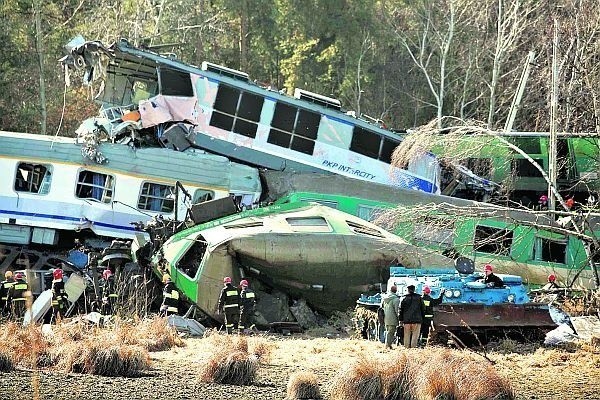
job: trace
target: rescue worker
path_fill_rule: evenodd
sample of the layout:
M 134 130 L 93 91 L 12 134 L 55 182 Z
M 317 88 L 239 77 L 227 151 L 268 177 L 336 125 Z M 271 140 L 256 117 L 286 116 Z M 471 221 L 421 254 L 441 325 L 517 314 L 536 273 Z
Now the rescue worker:
M 63 269 L 58 268 L 53 271 L 53 279 L 51 288 L 52 294 L 52 300 L 53 320 L 56 321 L 65 314 L 67 306 L 67 294 L 65 290 L 65 285 L 63 279 Z
M 425 308 L 425 313 L 421 327 L 421 345 L 424 346 L 427 344 L 428 339 L 430 330 L 433 326 L 434 311 L 433 307 L 437 306 L 441 304 L 443 300 L 443 289 L 440 294 L 440 295 L 437 299 L 431 298 L 431 290 L 429 286 L 425 286 L 423 289 L 423 295 L 422 297 Z
M 8 301 L 8 296 L 9 290 L 15 283 L 12 271 L 6 271 L 4 275 L 6 279 L 0 283 L 0 317 L 8 316 L 10 312 L 10 304 Z
M 417 347 L 424 316 L 425 314 L 425 308 L 423 300 L 419 294 L 415 293 L 415 285 L 407 285 L 408 293 L 402 300 L 400 304 L 399 319 L 403 324 L 404 334 L 403 343 L 405 348 L 415 348 Z
M 16 320 L 20 320 L 24 315 L 26 308 L 26 304 L 27 300 L 31 295 L 28 284 L 25 280 L 25 276 L 22 272 L 18 272 L 14 275 L 15 279 L 15 283 L 9 288 L 7 303 L 8 301 L 10 303 L 11 311 L 12 318 Z
M 160 315 L 164 317 L 171 315 L 179 315 L 179 292 L 172 281 L 169 274 L 164 274 L 162 280 L 164 284 L 163 293 L 163 299 L 160 310 Z
M 554 274 L 550 274 L 547 279 L 547 284 L 542 287 L 542 290 L 548 290 L 557 289 L 560 287 L 559 286 L 556 282 L 556 277 Z
M 381 306 L 383 308 L 384 316 L 384 323 L 386 334 L 385 344 L 386 348 L 391 350 L 394 339 L 399 322 L 398 314 L 399 314 L 400 299 L 397 295 L 397 288 L 395 285 L 390 288 L 390 292 L 383 296 Z
M 114 314 L 118 296 L 116 292 L 116 288 L 114 276 L 113 272 L 108 268 L 103 272 L 102 293 L 102 314 L 106 315 L 110 315 Z
M 500 288 L 504 287 L 504 283 L 502 279 L 493 273 L 493 266 L 490 264 L 486 264 L 484 267 L 485 278 L 484 281 L 487 287 L 496 288 Z
M 218 313 L 224 313 L 226 330 L 228 334 L 232 333 L 234 329 L 237 329 L 240 314 L 240 310 L 239 306 L 240 298 L 238 290 L 232 285 L 232 279 L 229 277 L 225 277 L 223 281 L 224 283 L 218 302 Z
M 240 320 L 239 324 L 238 329 L 244 333 L 247 333 L 255 328 L 252 319 L 255 310 L 256 300 L 254 291 L 251 288 L 250 290 L 248 281 L 244 279 L 240 281 L 241 290 L 240 295 Z

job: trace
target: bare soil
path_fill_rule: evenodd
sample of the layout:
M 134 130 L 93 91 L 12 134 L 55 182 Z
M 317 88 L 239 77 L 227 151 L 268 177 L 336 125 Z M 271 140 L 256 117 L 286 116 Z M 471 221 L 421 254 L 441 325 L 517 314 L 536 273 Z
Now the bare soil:
M 341 371 L 360 357 L 365 355 L 383 359 L 391 353 L 378 343 L 346 338 L 313 338 L 299 335 L 289 337 L 277 336 L 266 336 L 262 337 L 271 345 L 271 357 L 259 370 L 255 383 L 250 386 L 237 386 L 203 383 L 198 380 L 200 366 L 213 350 L 206 339 L 191 338 L 185 340 L 185 346 L 165 351 L 151 353 L 153 368 L 142 376 L 134 378 L 116 378 L 79 374 L 68 374 L 46 370 L 31 371 L 20 368 L 13 372 L 0 374 L 0 399 L 125 399 L 285 399 L 286 387 L 290 375 L 300 370 L 310 370 L 319 377 L 321 393 L 328 399 L 331 381 Z M 516 391 L 518 399 L 600 399 L 600 350 L 590 345 L 577 346 L 570 349 L 556 349 L 544 348 L 537 345 L 517 346 L 510 344 L 488 354 L 498 372 L 508 378 Z M 406 350 L 400 347 L 390 352 L 417 351 L 421 350 Z M 485 358 L 481 357 L 481 363 L 489 363 Z

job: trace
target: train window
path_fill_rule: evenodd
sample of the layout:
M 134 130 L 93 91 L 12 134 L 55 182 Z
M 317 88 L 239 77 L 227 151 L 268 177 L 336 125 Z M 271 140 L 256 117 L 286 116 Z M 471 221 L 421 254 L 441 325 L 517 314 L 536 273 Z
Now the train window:
M 350 150 L 366 156 L 372 158 L 377 159 L 379 154 L 381 139 L 379 135 L 371 131 L 355 126 L 354 128 L 352 140 L 350 146 Z
M 538 169 L 533 166 L 528 160 L 524 159 L 512 159 L 512 170 L 515 176 L 524 177 L 542 177 L 542 176 Z M 543 168 L 543 159 L 534 159 L 535 162 Z
M 551 239 L 542 237 L 535 237 L 535 260 L 542 261 L 566 264 L 566 252 L 567 244 L 566 240 Z
M 539 138 L 515 138 L 514 143 L 515 145 L 528 154 L 541 154 L 541 147 Z
M 298 109 L 282 103 L 276 103 L 275 110 L 271 124 L 271 128 L 267 142 L 281 147 L 285 147 L 306 154 L 312 155 L 320 121 L 320 115 L 316 113 L 301 109 Z
M 148 182 L 144 182 L 141 189 L 138 202 L 138 209 L 158 212 L 171 213 L 174 209 L 174 199 L 175 187 L 173 186 Z
M 254 138 L 256 137 L 257 126 L 263 106 L 264 98 L 247 92 L 241 92 L 240 90 L 221 84 L 218 90 L 213 108 L 214 108 L 211 118 L 210 125 L 229 131 L 233 130 L 234 132 L 247 137 Z
M 24 163 L 23 162 L 18 164 L 14 184 L 14 190 L 20 192 L 28 192 L 43 195 L 48 194 L 50 187 L 52 172 L 52 166 L 47 165 Z
M 207 246 L 205 238 L 202 235 L 198 235 L 195 239 L 194 243 L 177 264 L 176 268 L 193 280 L 195 278 L 206 251 Z
M 110 175 L 95 172 L 87 170 L 82 170 L 79 172 L 76 190 L 76 197 L 84 199 L 92 199 L 104 203 L 110 203 L 112 200 L 115 178 Z
M 392 155 L 394 151 L 399 144 L 399 142 L 387 138 L 383 138 L 383 142 L 381 150 L 379 157 L 379 161 L 380 160 L 386 163 L 391 164 L 391 161 Z
M 514 232 L 512 230 L 477 225 L 475 231 L 474 250 L 480 252 L 501 255 L 509 255 Z
M 214 197 L 214 192 L 201 189 L 197 189 L 194 194 L 193 197 L 192 204 L 196 204 L 212 200 Z
M 353 221 L 346 221 L 347 224 L 351 230 L 355 233 L 361 234 L 378 237 L 382 238 L 384 236 L 382 232 L 376 229 L 362 225 Z
M 492 174 L 492 160 L 489 158 L 468 158 L 459 162 L 477 175 L 484 178 L 491 178 Z
M 290 217 L 285 219 L 291 227 L 293 231 L 316 232 L 331 232 L 331 228 L 325 218 L 321 217 Z
M 159 71 L 159 75 L 160 93 L 164 95 L 176 96 L 193 97 L 194 95 L 190 74 L 183 72 L 170 69 L 165 69 L 161 68 Z

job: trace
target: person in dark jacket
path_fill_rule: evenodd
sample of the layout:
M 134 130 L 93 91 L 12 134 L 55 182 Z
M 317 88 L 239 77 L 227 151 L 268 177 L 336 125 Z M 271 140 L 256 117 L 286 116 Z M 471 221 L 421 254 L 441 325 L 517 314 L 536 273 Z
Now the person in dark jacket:
M 53 279 L 51 288 L 52 294 L 52 310 L 53 312 L 52 321 L 55 322 L 61 317 L 64 316 L 67 308 L 67 294 L 65 290 L 65 285 L 63 279 L 63 269 L 58 268 L 53 271 Z
M 160 310 L 160 315 L 164 317 L 171 315 L 179 315 L 179 292 L 172 281 L 170 275 L 164 274 L 162 280 L 164 284 L 163 293 L 163 299 Z
M 18 271 L 15 275 L 15 280 L 14 284 L 9 288 L 8 297 L 7 301 L 10 303 L 12 318 L 18 321 L 23 318 L 26 307 L 27 300 L 31 297 L 31 292 L 29 291 L 29 287 L 25 279 L 25 275 Z
M 240 301 L 239 291 L 232 285 L 232 281 L 230 277 L 224 277 L 224 286 L 221 291 L 217 306 L 219 313 L 224 313 L 224 319 L 227 333 L 231 334 L 238 326 L 240 311 L 239 305 Z
M 484 272 L 486 276 L 485 277 L 484 282 L 488 287 L 495 288 L 500 288 L 504 287 L 504 283 L 502 279 L 493 273 L 493 266 L 490 264 L 486 264 L 484 267 Z
M 423 300 L 419 294 L 415 293 L 415 285 L 407 285 L 408 293 L 402 300 L 400 304 L 399 320 L 403 323 L 404 335 L 403 343 L 405 348 L 417 347 L 421 329 L 425 313 L 425 308 Z
M 255 326 L 253 323 L 252 318 L 255 310 L 256 300 L 255 294 L 253 290 L 249 288 L 249 283 L 246 279 L 240 281 L 241 290 L 240 295 L 240 320 L 238 328 L 244 333 L 247 333 L 252 330 Z
M 425 308 L 425 312 L 423 322 L 421 326 L 421 343 L 423 346 L 427 344 L 428 339 L 430 330 L 432 327 L 434 315 L 434 307 L 440 305 L 443 300 L 443 289 L 440 294 L 440 295 L 437 299 L 431 298 L 431 290 L 429 286 L 425 286 L 423 289 L 423 295 L 422 297 Z
M 8 316 L 10 312 L 10 304 L 8 301 L 8 296 L 9 290 L 15 283 L 12 271 L 6 271 L 4 277 L 5 275 L 5 280 L 0 283 L 0 317 Z

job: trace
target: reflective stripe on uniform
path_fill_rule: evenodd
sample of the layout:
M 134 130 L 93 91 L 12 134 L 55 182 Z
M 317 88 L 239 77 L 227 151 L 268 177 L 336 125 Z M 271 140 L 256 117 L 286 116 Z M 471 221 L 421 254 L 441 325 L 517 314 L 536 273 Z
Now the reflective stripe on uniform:
M 238 307 L 238 304 L 228 304 L 230 305 L 225 305 L 224 308 Z
M 24 301 L 27 299 L 23 298 L 13 298 L 12 300 L 13 302 L 18 301 Z
M 255 293 L 251 292 L 253 293 L 245 293 L 245 298 L 253 298 L 255 297 Z
M 167 309 L 168 312 L 173 312 L 178 313 L 178 308 L 176 307 L 169 306 Z
M 424 300 L 424 304 L 426 307 L 430 306 L 430 301 L 428 300 Z
M 226 296 L 238 296 L 238 294 L 237 290 L 233 290 L 235 291 L 228 291 L 226 292 Z
M 164 292 L 163 294 L 165 298 L 169 298 L 171 299 L 178 300 L 179 299 L 179 295 L 178 291 L 174 291 L 170 292 Z
M 28 288 L 26 283 L 15 283 L 13 287 L 14 287 L 14 290 L 27 290 Z
M 116 294 L 110 294 L 108 295 L 109 299 L 111 297 L 116 298 L 119 296 Z
M 425 315 L 425 318 L 433 318 L 433 315 Z

